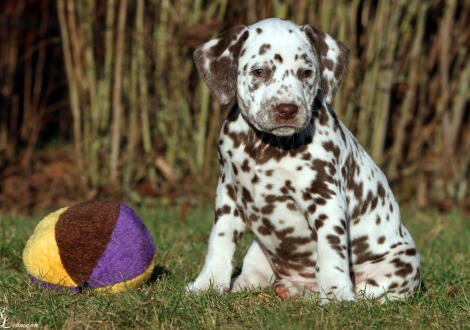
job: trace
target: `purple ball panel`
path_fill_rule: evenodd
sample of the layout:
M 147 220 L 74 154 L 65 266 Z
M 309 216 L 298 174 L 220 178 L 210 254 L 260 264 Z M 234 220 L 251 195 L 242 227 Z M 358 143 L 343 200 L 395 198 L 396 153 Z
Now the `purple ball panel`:
M 53 289 L 59 291 L 66 289 L 70 290 L 74 292 L 79 293 L 82 291 L 82 288 L 78 287 L 69 287 L 57 285 L 47 282 L 41 280 L 29 274 L 28 275 L 32 282 L 36 284 L 39 287 L 45 287 Z
M 120 210 L 119 217 L 109 243 L 94 269 L 88 281 L 92 288 L 107 286 L 129 280 L 141 274 L 148 268 L 154 257 L 155 253 L 155 246 L 152 238 L 144 223 L 136 213 L 130 208 L 124 204 L 120 204 Z

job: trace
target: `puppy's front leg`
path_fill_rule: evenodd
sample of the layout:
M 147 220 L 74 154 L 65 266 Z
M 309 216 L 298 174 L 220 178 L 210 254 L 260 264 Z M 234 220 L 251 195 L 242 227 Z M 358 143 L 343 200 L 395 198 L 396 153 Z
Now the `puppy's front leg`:
M 236 205 L 236 198 L 237 194 L 236 189 L 233 185 L 229 184 L 229 176 L 223 177 L 222 175 L 217 186 L 216 206 L 214 222 L 209 239 L 208 250 L 202 270 L 194 282 L 187 284 L 186 291 L 202 291 L 207 290 L 211 286 L 222 293 L 228 291 L 230 286 L 231 276 L 234 265 L 234 256 L 238 243 L 246 229 L 246 225 Z
M 348 301 L 353 301 L 357 299 L 354 290 L 354 286 L 350 277 L 348 247 L 348 229 L 346 207 L 346 203 L 340 195 L 338 189 L 330 186 L 330 199 L 317 198 L 317 203 L 313 202 L 307 209 L 308 219 L 310 227 L 316 232 L 317 240 L 317 261 L 315 269 L 317 282 L 322 303 L 327 303 L 329 299 L 334 299 Z

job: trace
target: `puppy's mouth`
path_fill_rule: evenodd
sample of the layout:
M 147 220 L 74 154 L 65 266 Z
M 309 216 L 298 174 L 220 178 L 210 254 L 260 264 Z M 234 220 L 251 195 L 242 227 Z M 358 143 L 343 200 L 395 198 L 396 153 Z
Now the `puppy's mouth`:
M 279 126 L 274 128 L 270 130 L 264 130 L 272 134 L 278 136 L 290 136 L 295 134 L 296 133 L 297 133 L 306 127 L 300 127 L 286 124 L 286 125 Z
M 277 118 L 273 118 L 273 116 L 256 116 L 259 118 L 245 118 L 250 125 L 260 131 L 272 134 L 278 136 L 290 136 L 295 134 L 305 129 L 308 125 L 312 117 L 305 114 L 299 114 L 294 118 L 289 119 Z
M 254 126 L 257 130 L 275 135 L 276 136 L 290 136 L 295 134 L 305 129 L 309 125 L 309 120 L 305 120 L 304 122 L 295 121 L 295 122 L 289 120 L 289 121 L 281 124 L 276 122 L 267 122 L 251 121 L 252 126 Z

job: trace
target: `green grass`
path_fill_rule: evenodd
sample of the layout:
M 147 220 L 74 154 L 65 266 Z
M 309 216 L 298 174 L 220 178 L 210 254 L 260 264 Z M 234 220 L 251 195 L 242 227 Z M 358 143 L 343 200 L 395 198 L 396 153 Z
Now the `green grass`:
M 195 278 L 202 265 L 207 247 L 207 240 L 211 225 L 212 213 L 209 209 L 192 209 L 186 221 L 181 221 L 178 208 L 164 208 L 160 210 L 135 209 L 145 221 L 157 245 L 160 276 L 140 289 L 115 295 L 105 295 L 94 292 L 78 294 L 48 290 L 40 290 L 30 282 L 22 264 L 22 251 L 27 240 L 40 218 L 0 217 L 0 311 L 5 308 L 4 316 L 8 317 L 7 324 L 38 324 L 40 329 L 121 329 L 126 328 L 149 329 L 208 329 L 212 328 L 235 329 L 331 329 L 339 328 L 372 329 L 470 329 L 470 220 L 457 212 L 443 214 L 430 210 L 423 212 L 404 207 L 402 218 L 415 239 L 423 260 L 423 277 L 427 290 L 405 301 L 388 303 L 380 305 L 372 301 L 363 300 L 358 303 L 334 303 L 324 306 L 303 299 L 282 301 L 276 297 L 272 290 L 258 290 L 221 295 L 211 292 L 197 295 L 184 295 L 184 285 Z M 252 237 L 251 232 L 243 238 L 237 255 L 238 267 Z

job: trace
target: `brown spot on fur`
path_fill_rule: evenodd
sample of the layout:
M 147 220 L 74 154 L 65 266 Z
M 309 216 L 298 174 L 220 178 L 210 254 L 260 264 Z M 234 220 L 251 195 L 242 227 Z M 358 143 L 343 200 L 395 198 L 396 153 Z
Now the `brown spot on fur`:
M 321 198 L 315 198 L 314 201 L 317 205 L 326 205 L 327 201 L 325 199 Z
M 377 195 L 382 199 L 386 198 L 385 197 L 385 190 L 382 184 L 379 181 L 377 189 Z
M 394 249 L 394 248 L 403 244 L 404 243 L 399 242 L 399 243 L 394 244 L 390 246 L 390 249 Z
M 380 262 L 384 260 L 384 256 L 390 252 L 386 252 L 381 254 L 376 254 L 369 250 L 369 245 L 368 240 L 369 240 L 368 236 L 361 236 L 351 241 L 352 253 L 356 256 L 356 260 L 355 264 L 361 264 L 369 261 L 372 263 L 376 263 Z
M 264 44 L 260 47 L 259 51 L 259 55 L 263 55 L 264 54 L 269 50 L 271 49 L 271 46 L 268 44 Z
M 231 212 L 231 207 L 228 205 L 223 205 L 223 206 L 217 209 L 215 213 L 214 222 L 214 223 L 218 223 L 217 222 L 219 218 L 220 217 L 226 214 L 230 214 Z
M 314 222 L 314 226 L 316 230 L 317 230 L 323 226 L 326 219 L 328 219 L 328 216 L 324 214 L 322 214 L 318 216 L 318 217 Z
M 242 171 L 244 172 L 248 172 L 252 169 L 249 167 L 249 163 L 248 159 L 245 159 L 243 162 L 242 166 L 241 167 Z
M 270 235 L 274 232 L 275 228 L 275 226 L 271 223 L 269 219 L 265 218 L 263 218 L 261 219 L 262 225 L 258 227 L 257 232 L 261 234 L 266 236 Z
M 281 196 L 271 195 L 267 195 L 265 198 L 266 203 L 271 204 L 271 203 L 280 202 L 285 202 L 289 200 L 293 200 L 288 196 L 284 196 L 286 195 Z
M 275 208 L 275 204 L 269 204 L 261 208 L 261 213 L 265 215 L 269 215 L 272 214 Z
M 329 115 L 328 110 L 324 107 L 326 106 L 322 105 L 318 112 L 318 116 L 319 124 L 322 126 L 328 126 Z
M 233 233 L 233 235 L 232 242 L 237 245 L 240 241 L 243 235 L 243 232 L 238 232 L 236 229 Z
M 396 275 L 400 277 L 405 278 L 405 277 L 413 272 L 413 268 L 411 264 L 409 263 L 404 262 L 400 259 L 398 258 L 394 258 L 390 263 L 394 265 L 397 270 L 393 273 Z
M 335 226 L 334 229 L 336 233 L 340 235 L 344 235 L 345 233 L 344 229 L 338 226 Z
M 376 217 L 376 225 L 379 225 L 381 223 L 381 219 L 378 214 Z
M 333 71 L 335 65 L 333 61 L 328 59 L 325 59 L 323 62 L 324 65 L 328 70 Z
M 379 284 L 373 279 L 366 279 L 366 283 L 369 285 L 376 287 L 379 287 Z
M 311 214 L 315 213 L 316 209 L 316 205 L 314 204 L 312 204 L 308 206 L 307 211 Z
M 346 259 L 346 258 L 343 252 L 343 248 L 340 245 L 340 241 L 341 243 L 340 236 L 330 234 L 326 236 L 326 237 L 332 249 L 335 250 L 342 259 Z
M 259 220 L 259 216 L 258 216 L 254 214 L 250 214 L 249 219 L 251 222 L 255 222 Z
M 243 202 L 245 209 L 247 205 L 247 203 L 253 203 L 254 201 L 252 197 L 250 192 L 244 187 L 242 189 L 242 204 Z
M 229 184 L 226 185 L 227 195 L 234 201 L 236 201 L 236 192 L 233 186 Z
M 323 198 L 327 200 L 331 199 L 336 193 L 329 187 L 328 183 L 333 184 L 335 183 L 335 181 L 331 174 L 327 173 L 327 168 L 329 168 L 330 163 L 323 160 L 318 159 L 314 159 L 310 168 L 316 172 L 316 178 L 311 182 L 310 186 L 307 190 L 308 193 L 318 195 Z
M 286 207 L 291 211 L 295 211 L 297 208 L 295 204 L 293 203 L 287 203 Z
M 236 177 L 238 174 L 238 170 L 235 164 L 233 162 L 232 164 L 232 168 L 235 175 Z
M 323 143 L 323 148 L 327 151 L 333 153 L 335 159 L 338 159 L 340 154 L 340 150 L 339 146 L 335 145 L 332 140 Z

